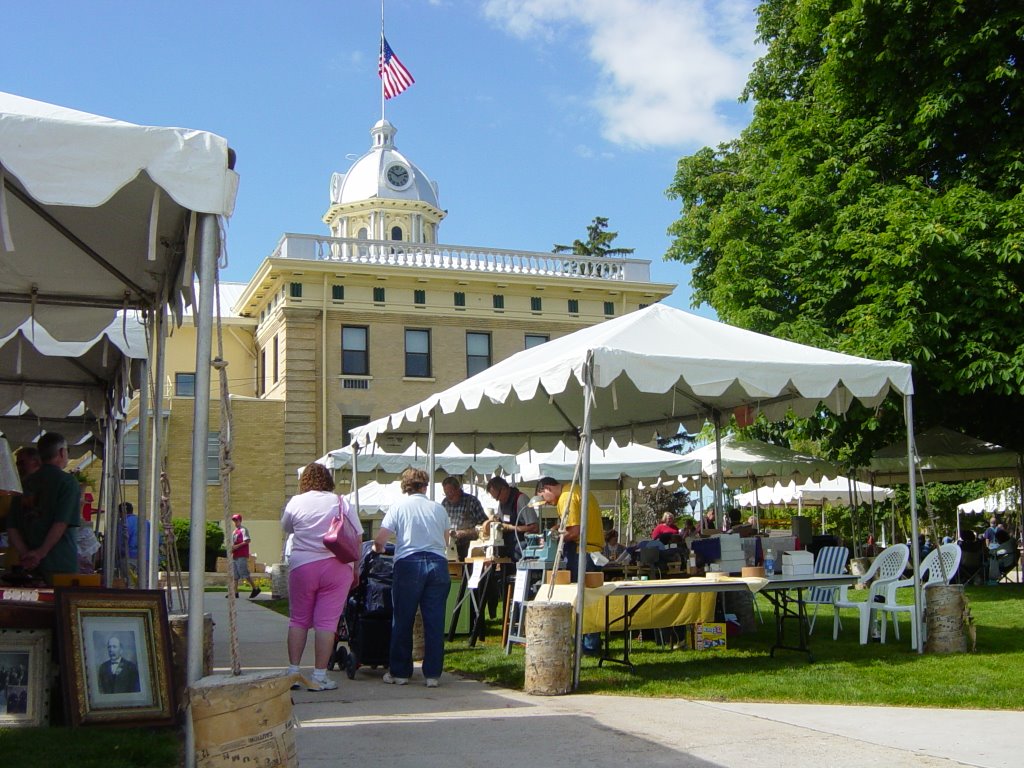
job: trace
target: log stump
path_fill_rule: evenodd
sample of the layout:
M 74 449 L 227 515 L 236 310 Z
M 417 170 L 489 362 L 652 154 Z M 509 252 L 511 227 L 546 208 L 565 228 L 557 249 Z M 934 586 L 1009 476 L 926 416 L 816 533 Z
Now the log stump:
M 563 695 L 569 693 L 572 687 L 573 637 L 572 605 L 568 603 L 531 602 L 526 609 L 526 643 L 524 692 L 535 695 Z

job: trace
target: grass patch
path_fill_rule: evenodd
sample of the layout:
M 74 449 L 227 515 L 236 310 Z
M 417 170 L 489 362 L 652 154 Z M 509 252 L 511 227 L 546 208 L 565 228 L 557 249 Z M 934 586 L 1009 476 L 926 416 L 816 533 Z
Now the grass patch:
M 774 659 L 768 655 L 774 636 L 772 608 L 764 598 L 758 598 L 765 624 L 759 624 L 756 632 L 730 638 L 728 650 L 699 652 L 672 649 L 649 642 L 633 643 L 631 655 L 636 672 L 614 663 L 599 667 L 597 660 L 586 656 L 582 662 L 580 692 L 588 693 L 712 700 L 962 708 L 1020 709 L 1019 683 L 1007 670 L 1024 668 L 1024 594 L 1018 585 L 967 588 L 968 598 L 977 629 L 977 653 L 923 656 L 911 651 L 909 617 L 901 616 L 901 640 L 895 641 L 890 627 L 888 643 L 862 646 L 857 642 L 857 614 L 843 610 L 843 629 L 837 641 L 831 639 L 831 612 L 820 612 L 811 644 L 815 660 L 812 664 L 801 653 L 779 650 Z M 476 679 L 506 687 L 522 689 L 524 647 L 516 645 L 508 657 L 500 646 L 500 626 L 496 621 L 488 627 L 487 641 L 472 648 L 461 638 L 446 646 L 446 668 Z M 621 651 L 622 642 L 613 640 L 612 649 Z
M 179 730 L 174 728 L 147 729 L 107 728 L 44 728 L 0 729 L 0 754 L 7 756 L 6 763 L 21 768 L 51 768 L 64 765 L 80 768 L 172 768 L 183 764 L 183 738 Z

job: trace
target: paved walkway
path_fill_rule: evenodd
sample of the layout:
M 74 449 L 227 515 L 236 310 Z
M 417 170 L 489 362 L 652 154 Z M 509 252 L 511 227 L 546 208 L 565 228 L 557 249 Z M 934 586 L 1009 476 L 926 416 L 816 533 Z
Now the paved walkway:
M 739 768 L 793 766 L 865 768 L 872 765 L 946 768 L 957 765 L 1003 768 L 1019 764 L 1024 715 L 1020 712 L 712 702 L 597 695 L 535 697 L 444 674 L 441 687 L 427 690 L 418 671 L 407 687 L 382 684 L 382 670 L 364 670 L 352 682 L 342 673 L 330 673 L 340 683 L 337 691 L 294 693 L 299 758 L 302 768 L 332 768 L 344 760 L 370 764 L 382 759 L 395 768 L 435 768 L 513 766 L 584 766 L 591 768 L 722 766 Z M 244 599 L 237 600 L 243 670 L 285 669 L 286 618 Z M 220 673 L 230 667 L 227 602 L 222 593 L 206 593 L 204 609 L 215 617 L 214 663 Z M 303 671 L 311 665 L 311 636 Z

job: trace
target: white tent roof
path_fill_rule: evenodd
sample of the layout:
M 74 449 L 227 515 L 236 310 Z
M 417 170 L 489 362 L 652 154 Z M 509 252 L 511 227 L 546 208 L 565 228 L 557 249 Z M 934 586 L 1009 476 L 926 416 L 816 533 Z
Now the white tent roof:
M 0 275 L 0 336 L 6 336 L 32 316 L 56 339 L 84 341 L 96 338 L 112 321 L 118 309 L 159 306 L 170 299 L 180 319 L 181 292 L 187 302 L 191 292 L 192 212 L 231 215 L 238 179 L 230 168 L 227 140 L 213 134 L 178 128 L 139 126 L 0 92 L 0 166 L 4 191 L 0 213 L 0 248 L 5 266 Z
M 762 486 L 752 491 L 736 495 L 735 502 L 740 507 L 755 507 L 755 495 L 758 508 L 774 505 L 786 505 L 798 503 L 803 506 L 820 506 L 827 502 L 850 506 L 873 501 L 881 502 L 893 496 L 893 489 L 875 486 L 859 481 L 853 481 L 853 492 L 851 497 L 849 478 L 839 476 L 833 479 L 823 478 L 818 482 L 808 481 L 799 485 L 792 481 L 787 484 L 776 483 L 772 486 Z
M 834 411 L 844 412 L 856 397 L 869 406 L 880 402 L 891 388 L 903 394 L 912 393 L 911 367 L 905 363 L 876 361 L 818 349 L 743 330 L 656 303 L 644 309 L 581 330 L 511 356 L 471 378 L 406 409 L 377 420 L 353 432 L 363 444 L 376 442 L 391 450 L 403 448 L 413 439 L 425 446 L 428 415 L 434 413 L 438 441 L 455 441 L 464 449 L 488 446 L 501 450 L 550 450 L 560 441 L 575 441 L 583 412 L 583 372 L 591 358 L 596 399 L 592 427 L 595 443 L 605 446 L 613 436 L 620 442 L 649 442 L 657 432 L 675 435 L 680 424 L 699 427 L 714 409 L 725 413 L 744 405 L 780 418 L 789 407 L 806 416 L 821 402 Z
M 626 480 L 649 480 L 687 475 L 700 474 L 699 462 L 686 459 L 678 454 L 637 444 L 618 445 L 612 440 L 606 448 L 591 450 L 590 477 L 594 483 L 615 483 Z M 534 481 L 548 475 L 566 481 L 572 479 L 579 453 L 560 443 L 553 452 L 545 453 L 529 451 L 517 455 L 522 481 Z
M 802 481 L 806 479 L 820 479 L 824 476 L 838 474 L 835 466 L 828 461 L 757 440 L 742 440 L 731 434 L 721 440 L 722 473 L 724 478 L 779 478 L 785 481 Z M 699 462 L 702 475 L 713 478 L 717 472 L 717 453 L 715 444 L 711 443 L 684 455 L 682 458 Z
M 514 474 L 520 469 L 515 456 L 485 448 L 475 453 L 463 453 L 452 443 L 446 448 L 435 455 L 435 471 L 455 475 L 461 475 L 471 471 L 479 475 Z M 388 453 L 373 446 L 358 453 L 357 467 L 358 473 L 370 472 L 397 475 L 409 468 L 426 469 L 428 456 L 414 445 L 399 453 Z M 352 448 L 342 448 L 328 453 L 316 461 L 331 469 L 352 468 Z
M 359 513 L 364 516 L 386 512 L 389 507 L 404 497 L 400 481 L 381 483 L 377 481 L 372 481 L 359 487 Z M 485 507 L 494 506 L 495 502 L 487 495 L 486 490 L 482 488 L 464 485 L 462 490 L 477 497 Z M 441 483 L 434 483 L 434 500 L 439 502 L 445 497 Z M 350 503 L 354 504 L 354 494 L 349 492 L 346 496 Z
M 943 427 L 936 427 L 915 435 L 914 440 L 917 454 L 926 482 L 955 481 L 996 477 L 1018 477 L 1020 457 L 1013 451 L 996 444 L 974 438 Z M 869 463 L 869 469 L 876 483 L 905 483 L 907 479 L 907 453 L 905 445 L 897 443 L 876 451 Z
M 1003 513 L 1020 509 L 1019 494 L 1017 488 L 1011 488 L 958 505 L 958 511 L 965 514 L 976 514 Z

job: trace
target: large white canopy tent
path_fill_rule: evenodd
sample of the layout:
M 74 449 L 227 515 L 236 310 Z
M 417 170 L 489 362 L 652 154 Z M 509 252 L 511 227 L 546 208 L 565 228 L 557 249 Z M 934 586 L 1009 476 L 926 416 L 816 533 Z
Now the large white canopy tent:
M 638 481 L 650 481 L 700 473 L 700 462 L 688 459 L 678 454 L 638 444 L 631 443 L 620 446 L 612 439 L 607 446 L 592 450 L 590 457 L 590 479 L 592 488 L 620 488 L 628 485 L 635 487 Z M 538 480 L 546 475 L 567 481 L 573 477 L 579 458 L 579 452 L 567 446 L 561 442 L 550 452 L 524 451 L 517 456 L 520 479 L 525 482 Z
M 221 218 L 232 214 L 238 182 L 227 140 L 210 133 L 188 129 L 141 126 L 0 92 L 0 250 L 5 268 L 0 272 L 0 338 L 32 322 L 60 342 L 95 340 L 111 325 L 118 311 L 139 310 L 146 321 L 150 359 L 156 363 L 155 398 L 162 399 L 163 341 L 169 319 L 180 322 L 184 305 L 193 303 L 193 273 L 198 274 L 200 290 L 195 318 L 198 327 L 191 495 L 192 542 L 203 542 L 206 512 L 205 451 L 209 406 L 214 281 L 221 248 Z M 202 672 L 202 579 L 204 551 L 202 545 L 191 547 L 188 681 L 198 680 Z M 104 464 L 104 487 L 111 488 L 115 475 L 116 413 L 107 413 L 103 442 L 109 459 Z M 143 513 L 152 516 L 157 506 L 157 462 L 152 462 L 152 473 L 140 473 L 139 498 L 150 501 Z M 144 362 L 140 375 L 140 413 L 147 414 L 149 406 L 148 367 Z M 130 382 L 110 381 L 109 403 L 122 402 Z M 150 446 L 146 418 L 140 420 L 140 464 Z M 153 525 L 149 542 L 140 542 L 140 563 L 157 535 Z M 160 445 L 160 419 L 154 421 L 154 445 Z M 89 367 L 88 353 L 73 359 Z M 100 353 L 101 367 L 109 361 Z
M 1019 512 L 1021 507 L 1019 491 L 1015 488 L 1004 490 L 960 504 L 957 508 L 960 514 L 979 515 L 994 513 Z
M 404 452 L 390 453 L 371 446 L 365 450 L 353 450 L 352 446 L 333 450 L 316 461 L 331 470 L 340 470 L 356 468 L 359 473 L 375 472 L 384 475 L 398 475 L 408 468 L 426 469 L 431 456 L 412 444 Z M 450 475 L 462 475 L 470 471 L 478 475 L 515 474 L 519 467 L 515 456 L 485 448 L 473 453 L 465 453 L 453 443 L 433 456 L 434 472 L 444 472 Z
M 734 499 L 737 506 L 744 507 L 785 505 L 810 506 L 820 506 L 829 503 L 851 506 L 875 502 L 880 503 L 892 497 L 893 493 L 891 488 L 875 486 L 843 476 L 838 476 L 831 479 L 823 478 L 819 481 L 812 480 L 799 484 L 792 481 L 786 484 L 779 483 L 769 486 L 761 486 L 745 493 L 737 494 Z
M 578 440 L 584 453 L 581 490 L 589 492 L 591 446 L 605 446 L 613 437 L 624 442 L 650 442 L 656 434 L 677 434 L 680 424 L 694 429 L 710 419 L 718 432 L 732 410 L 742 408 L 764 412 L 771 418 L 782 418 L 790 409 L 805 417 L 822 405 L 841 414 L 857 399 L 870 407 L 881 402 L 892 389 L 904 397 L 909 454 L 912 437 L 912 378 L 909 364 L 865 359 L 821 350 L 736 328 L 657 304 L 520 352 L 469 379 L 423 401 L 352 431 L 356 442 L 399 448 L 414 442 L 425 445 L 439 439 L 512 450 L 549 448 L 558 442 Z M 580 583 L 577 598 L 577 642 L 579 646 L 583 591 Z M 574 680 L 579 674 L 578 652 Z

